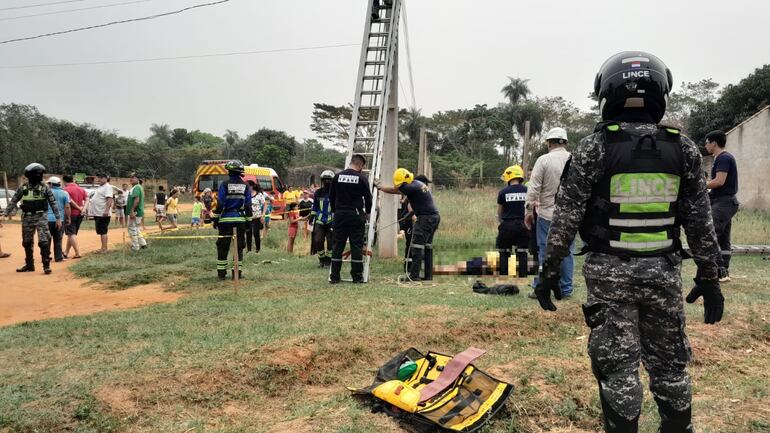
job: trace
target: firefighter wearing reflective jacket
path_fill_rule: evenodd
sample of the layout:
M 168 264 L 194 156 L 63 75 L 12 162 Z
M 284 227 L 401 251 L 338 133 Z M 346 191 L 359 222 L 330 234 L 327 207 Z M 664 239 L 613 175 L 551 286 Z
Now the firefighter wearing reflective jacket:
M 216 243 L 217 247 L 217 272 L 219 280 L 224 280 L 227 274 L 228 256 L 233 234 L 235 231 L 238 258 L 239 263 L 243 263 L 243 251 L 245 247 L 245 237 L 246 225 L 252 218 L 251 193 L 249 186 L 240 178 L 244 172 L 244 165 L 237 160 L 227 162 L 225 166 L 228 172 L 229 179 L 219 185 L 216 207 L 212 215 L 213 227 L 218 228 L 219 238 Z M 232 278 L 235 279 L 235 270 L 233 265 Z M 239 268 L 239 279 L 243 273 Z
M 329 200 L 334 219 L 333 224 L 333 237 L 334 241 L 329 278 L 330 284 L 338 284 L 341 280 L 341 270 L 343 259 L 343 252 L 349 239 L 350 245 L 351 276 L 353 283 L 364 283 L 363 266 L 363 249 L 367 219 L 372 206 L 372 197 L 370 187 L 366 176 L 361 173 L 366 164 L 366 159 L 361 155 L 352 155 L 349 168 L 335 175 L 331 183 Z
M 333 220 L 329 197 L 331 184 L 335 174 L 330 170 L 325 170 L 321 175 L 322 186 L 315 191 L 311 213 L 309 218 L 313 228 L 311 254 L 317 253 L 319 258 L 319 268 L 329 267 L 331 263 L 332 245 L 332 224 Z
M 44 273 L 51 274 L 50 261 L 50 247 L 51 237 L 48 225 L 47 213 L 49 206 L 56 217 L 55 225 L 61 230 L 62 222 L 57 203 L 51 189 L 42 182 L 45 168 L 42 164 L 32 163 L 25 168 L 25 177 L 29 181 L 18 188 L 5 210 L 4 215 L 8 218 L 17 207 L 22 211 L 22 242 L 25 252 L 25 265 L 15 271 L 20 272 L 35 272 L 33 247 L 35 231 L 38 235 L 38 244 L 41 255 Z
M 398 168 L 393 175 L 393 187 L 382 186 L 378 180 L 374 185 L 384 193 L 395 194 L 402 194 L 406 196 L 416 218 L 413 226 L 413 230 L 409 253 L 407 260 L 408 272 L 407 277 L 408 281 L 432 280 L 433 262 L 433 237 L 440 223 L 440 218 L 438 210 L 433 201 L 432 195 L 427 184 L 415 179 L 414 174 L 403 168 Z M 420 278 L 420 270 L 424 263 L 424 276 Z
M 583 308 L 586 322 L 591 329 L 588 347 L 594 373 L 598 381 L 605 431 L 613 433 L 637 432 L 643 393 L 638 371 L 640 359 L 649 373 L 650 389 L 658 407 L 661 433 L 691 433 L 691 381 L 685 369 L 692 353 L 685 332 L 685 317 L 682 299 L 680 229 L 684 229 L 697 269 L 694 287 L 686 299 L 688 303 L 704 297 L 704 322 L 711 324 L 721 321 L 724 303 L 717 277 L 717 259 L 720 252 L 714 231 L 704 177 L 701 172 L 701 154 L 696 145 L 676 129 L 659 125 L 673 81 L 670 71 L 660 59 L 648 53 L 624 52 L 609 58 L 600 69 L 595 84 L 603 119 L 592 134 L 580 142 L 563 176 L 548 237 L 540 285 L 536 290 L 541 308 L 554 311 L 550 291 L 559 299 L 559 265 L 578 231 L 586 244 L 587 254 L 584 267 L 588 296 Z
M 499 224 L 496 245 L 500 255 L 500 275 L 506 275 L 513 274 L 519 277 L 526 277 L 528 260 L 527 253 L 529 242 L 529 230 L 524 226 L 525 206 L 527 187 L 522 184 L 524 177 L 523 169 L 518 164 L 507 168 L 500 178 L 508 185 L 499 192 L 497 199 L 498 207 L 497 213 Z M 509 259 L 515 251 L 515 269 L 509 269 Z

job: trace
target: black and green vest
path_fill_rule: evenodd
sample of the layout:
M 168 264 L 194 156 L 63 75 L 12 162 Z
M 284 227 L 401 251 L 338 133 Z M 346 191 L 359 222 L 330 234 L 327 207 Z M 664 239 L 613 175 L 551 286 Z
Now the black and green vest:
M 606 122 L 598 124 L 595 132 L 604 135 L 605 163 L 603 176 L 595 186 L 580 230 L 581 238 L 587 243 L 585 250 L 632 256 L 660 256 L 680 250 L 680 225 L 677 219 L 677 209 L 683 165 L 680 130 L 660 125 L 655 133 L 642 135 L 621 129 L 620 123 Z
M 22 196 L 20 200 L 19 208 L 26 214 L 37 213 L 41 213 L 47 211 L 48 207 L 48 202 L 44 192 L 44 186 L 40 184 L 33 186 L 26 184 L 22 186 Z

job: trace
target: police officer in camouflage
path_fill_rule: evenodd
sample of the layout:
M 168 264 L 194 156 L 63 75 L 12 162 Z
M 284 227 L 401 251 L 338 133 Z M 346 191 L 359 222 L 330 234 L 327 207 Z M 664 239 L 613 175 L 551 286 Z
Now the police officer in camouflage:
M 55 217 L 55 227 L 61 231 L 62 221 L 56 200 L 50 188 L 43 183 L 43 176 L 45 172 L 45 167 L 38 163 L 31 163 L 25 169 L 25 176 L 28 182 L 20 186 L 16 191 L 5 211 L 5 216 L 8 217 L 18 207 L 22 212 L 22 235 L 25 252 L 25 265 L 17 270 L 17 272 L 35 272 L 33 247 L 35 231 L 38 233 L 38 243 L 42 259 L 44 274 L 52 273 L 50 266 L 50 249 L 51 235 L 49 231 L 47 213 L 49 205 Z
M 685 334 L 685 321 L 682 297 L 680 228 L 684 229 L 690 249 L 698 269 L 694 287 L 686 299 L 691 303 L 703 295 L 706 323 L 712 324 L 721 321 L 724 303 L 717 277 L 717 258 L 719 254 L 704 178 L 701 173 L 701 155 L 695 144 L 676 129 L 659 125 L 673 81 L 671 73 L 664 63 L 654 55 L 636 52 L 623 52 L 608 59 L 597 74 L 595 85 L 603 121 L 597 125 L 594 133 L 582 140 L 564 172 L 548 237 L 540 286 L 535 290 L 542 309 L 556 311 L 550 293 L 560 300 L 559 277 L 560 261 L 567 256 L 575 234 L 579 231 L 587 252 L 584 269 L 588 294 L 583 309 L 587 325 L 591 328 L 588 350 L 599 386 L 605 431 L 612 433 L 637 433 L 643 393 L 638 371 L 640 359 L 650 375 L 650 389 L 658 406 L 661 433 L 692 433 L 691 414 L 691 381 L 685 369 L 691 355 L 690 345 Z
M 225 168 L 228 172 L 229 178 L 218 186 L 217 204 L 212 216 L 213 227 L 218 229 L 219 238 L 216 243 L 217 249 L 217 272 L 219 280 L 226 279 L 229 251 L 233 235 L 235 234 L 238 259 L 242 267 L 245 242 L 246 225 L 251 221 L 253 212 L 251 204 L 252 196 L 250 187 L 242 178 L 245 168 L 242 162 L 237 160 L 231 160 L 225 164 Z M 233 262 L 232 279 L 236 277 L 234 266 L 234 257 Z M 242 270 L 238 269 L 238 277 L 242 278 Z

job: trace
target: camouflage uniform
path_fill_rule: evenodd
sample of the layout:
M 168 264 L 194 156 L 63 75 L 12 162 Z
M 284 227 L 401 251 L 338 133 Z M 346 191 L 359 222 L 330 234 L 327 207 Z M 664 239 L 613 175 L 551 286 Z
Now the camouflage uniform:
M 661 257 L 633 257 L 594 252 L 589 252 L 583 268 L 588 290 L 587 302 L 583 307 L 591 332 L 588 347 L 594 373 L 599 383 L 601 400 L 624 418 L 632 420 L 640 415 L 643 393 L 638 373 L 639 361 L 643 360 L 650 377 L 650 389 L 664 417 L 664 406 L 677 411 L 689 411 L 691 403 L 691 383 L 685 368 L 691 353 L 685 330 L 685 319 L 682 300 L 681 257 L 678 252 Z M 569 170 L 562 181 L 548 240 L 549 253 L 561 258 L 569 255 L 569 247 L 581 223 L 594 187 L 603 176 L 605 147 L 603 133 L 595 133 L 584 139 L 573 154 Z M 710 206 L 704 179 L 701 173 L 701 156 L 695 144 L 688 137 L 682 137 L 683 162 L 680 193 L 677 199 L 678 212 L 677 219 L 683 227 L 701 279 L 712 281 L 717 279 L 716 259 L 719 253 L 710 212 Z M 647 123 L 621 123 L 621 129 L 642 134 L 654 134 L 658 126 Z
M 38 235 L 38 245 L 40 249 L 43 265 L 47 268 L 50 261 L 50 247 L 51 237 L 48 226 L 47 211 L 28 212 L 22 211 L 22 241 L 25 251 L 25 263 L 27 267 L 34 268 L 34 258 L 33 249 L 35 232 L 37 231 Z M 4 213 L 6 217 L 11 215 L 17 207 L 17 203 L 22 200 L 25 188 L 36 188 L 28 184 L 24 184 L 17 189 Z M 42 198 L 46 201 L 53 211 L 54 215 L 60 215 L 56 200 L 50 188 L 44 184 L 40 186 Z

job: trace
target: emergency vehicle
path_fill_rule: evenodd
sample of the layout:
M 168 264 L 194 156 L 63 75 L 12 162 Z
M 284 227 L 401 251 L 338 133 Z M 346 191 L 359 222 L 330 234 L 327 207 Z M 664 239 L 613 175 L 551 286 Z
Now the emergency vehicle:
M 245 171 L 242 177 L 245 182 L 251 180 L 260 185 L 263 191 L 270 193 L 273 198 L 273 206 L 271 219 L 282 219 L 285 206 L 285 201 L 282 194 L 285 190 L 285 187 L 277 173 L 272 168 L 262 167 L 256 164 L 245 166 Z M 228 179 L 228 173 L 224 166 L 229 160 L 204 160 L 198 167 L 193 187 L 196 196 L 200 197 L 206 188 L 211 189 L 214 200 L 213 206 L 216 206 L 216 198 L 218 189 L 220 184 Z

